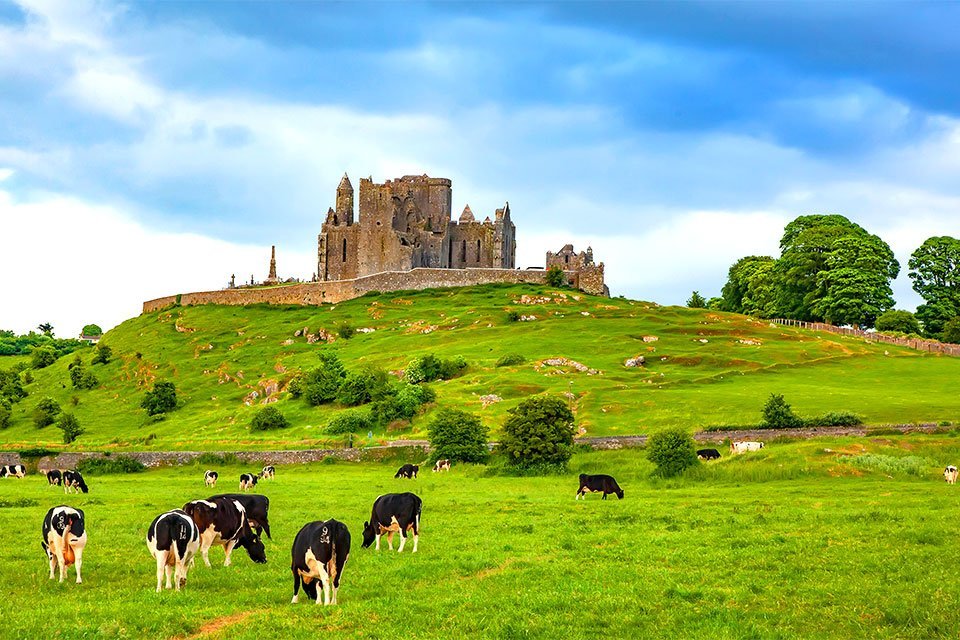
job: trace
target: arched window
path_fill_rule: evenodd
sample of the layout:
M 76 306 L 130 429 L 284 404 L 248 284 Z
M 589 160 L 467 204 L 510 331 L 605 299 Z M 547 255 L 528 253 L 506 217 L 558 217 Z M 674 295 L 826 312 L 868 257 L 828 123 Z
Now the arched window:
M 342 262 L 346 262 L 347 260 L 347 240 L 345 237 L 342 242 Z
M 461 250 L 461 263 L 465 264 L 466 262 L 466 241 L 464 240 L 462 241 Z
M 565 263 L 568 264 L 569 264 L 569 254 L 568 254 L 564 256 L 565 258 Z
M 477 261 L 479 264 L 481 257 L 481 242 L 478 238 L 477 243 Z

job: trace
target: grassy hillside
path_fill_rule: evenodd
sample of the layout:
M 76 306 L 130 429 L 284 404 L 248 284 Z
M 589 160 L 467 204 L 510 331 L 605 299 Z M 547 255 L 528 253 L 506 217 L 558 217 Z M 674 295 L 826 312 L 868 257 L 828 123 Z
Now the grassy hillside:
M 0 529 L 5 532 L 3 597 L 0 608 L 6 638 L 49 636 L 52 621 L 72 637 L 345 638 L 923 638 L 955 638 L 960 622 L 960 585 L 955 577 L 960 555 L 953 533 L 958 487 L 946 485 L 940 476 L 944 463 L 960 460 L 960 440 L 917 436 L 870 441 L 836 440 L 771 445 L 763 451 L 701 466 L 682 479 L 664 483 L 649 479 L 650 465 L 638 450 L 576 454 L 565 476 L 529 478 L 492 477 L 481 467 L 457 466 L 448 474 L 426 474 L 414 481 L 393 479 L 396 464 L 344 464 L 279 467 L 276 479 L 257 486 L 269 499 L 273 540 L 266 540 L 268 564 L 255 566 L 239 548 L 230 567 L 223 567 L 223 550 L 211 549 L 211 569 L 197 561 L 183 592 L 155 594 L 155 564 L 144 543 L 147 526 L 156 514 L 219 491 L 236 489 L 236 476 L 250 467 L 220 467 L 221 483 L 215 491 L 202 488 L 203 466 L 172 468 L 128 476 L 89 476 L 90 494 L 65 496 L 38 476 L 1 480 Z M 346 523 L 354 539 L 335 608 L 291 603 L 290 544 L 303 523 L 334 517 Z M 360 548 L 361 528 L 378 493 L 412 490 L 423 498 L 422 534 L 417 555 Z M 51 582 L 39 542 L 40 522 L 48 508 L 65 502 L 86 510 L 89 541 L 84 555 L 83 584 Z M 573 501 L 579 472 L 614 473 L 626 492 L 623 499 Z M 874 469 L 851 463 L 867 452 L 885 464 Z
M 417 354 L 464 355 L 470 366 L 462 377 L 434 384 L 439 401 L 403 429 L 375 434 L 375 439 L 421 436 L 431 412 L 445 405 L 475 411 L 496 430 L 508 410 L 529 395 L 545 392 L 567 394 L 587 435 L 652 433 L 677 424 L 691 430 L 713 425 L 756 423 L 768 393 L 783 393 L 802 416 L 842 410 L 862 414 L 868 423 L 960 420 L 960 360 L 855 339 L 785 328 L 740 316 L 526 286 L 491 285 L 479 287 L 372 295 L 337 305 L 302 308 L 204 306 L 177 308 L 130 319 L 108 333 L 103 341 L 114 349 L 115 361 L 93 367 L 102 385 L 88 392 L 72 389 L 67 371 L 72 355 L 34 374 L 28 398 L 15 406 L 11 428 L 0 432 L 0 448 L 58 443 L 60 434 L 52 426 L 38 432 L 29 418 L 36 401 L 48 394 L 75 413 L 87 432 L 76 444 L 86 448 L 192 448 L 311 447 L 327 442 L 322 429 L 338 407 L 312 408 L 280 391 L 278 405 L 295 426 L 281 432 L 250 434 L 248 424 L 265 391 L 283 387 L 295 371 L 316 366 L 318 350 L 333 349 L 349 369 L 371 363 L 398 372 Z M 145 391 L 156 380 L 174 381 L 184 406 L 159 422 L 149 421 L 139 405 Z M 323 345 L 293 335 L 299 328 L 334 333 L 342 322 L 369 332 Z M 597 372 L 580 372 L 573 366 L 541 366 L 542 360 L 565 357 Z M 523 354 L 526 364 L 499 368 L 494 365 L 502 355 Z M 625 369 L 624 359 L 645 355 L 646 367 Z M 510 309 L 536 320 L 510 323 Z M 484 407 L 480 397 L 489 395 L 503 399 Z M 259 395 L 248 407 L 252 391 Z

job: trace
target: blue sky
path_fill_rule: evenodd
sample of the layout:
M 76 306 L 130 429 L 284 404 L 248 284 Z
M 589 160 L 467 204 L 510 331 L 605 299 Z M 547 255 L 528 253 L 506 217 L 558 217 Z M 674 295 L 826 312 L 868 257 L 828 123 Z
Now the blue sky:
M 142 300 L 178 291 L 220 287 L 232 273 L 263 278 L 270 244 L 277 244 L 281 275 L 311 276 L 317 233 L 342 172 L 381 180 L 412 172 L 453 178 L 455 207 L 486 214 L 509 199 L 518 229 L 518 266 L 542 265 L 544 252 L 570 241 L 604 260 L 613 294 L 681 304 L 693 289 L 716 296 L 731 262 L 746 254 L 775 253 L 782 225 L 799 214 L 842 212 L 891 243 L 905 268 L 895 287 L 901 308 L 917 304 L 906 277 L 906 258 L 928 235 L 960 235 L 960 3 L 461 3 L 53 2 L 0 0 L 0 215 L 7 230 L 0 241 L 0 270 L 31 275 L 9 286 L 22 304 L 0 311 L 0 326 L 24 330 L 48 320 L 65 336 L 91 320 L 109 326 L 137 313 Z

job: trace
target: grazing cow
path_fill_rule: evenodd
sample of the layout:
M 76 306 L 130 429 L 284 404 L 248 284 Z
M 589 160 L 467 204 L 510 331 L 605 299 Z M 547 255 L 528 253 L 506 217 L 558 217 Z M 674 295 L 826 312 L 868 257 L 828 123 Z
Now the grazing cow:
M 65 470 L 62 475 L 62 482 L 65 493 L 72 492 L 79 492 L 88 493 L 88 488 L 83 479 L 82 475 L 77 470 Z
M 950 465 L 945 468 L 944 472 L 944 476 L 945 480 L 948 484 L 955 484 L 957 480 L 958 476 L 958 471 L 957 467 L 953 465 Z
M 718 450 L 710 448 L 711 449 L 702 449 L 697 451 L 697 455 L 698 459 L 705 460 L 711 460 L 720 459 L 721 456 Z
M 46 477 L 48 481 L 48 485 L 53 486 L 59 486 L 62 481 L 62 473 L 59 469 L 54 469 L 46 472 Z
M 419 470 L 419 465 L 405 464 L 399 469 L 395 475 L 395 478 L 405 478 L 412 479 L 417 477 Z
M 451 467 L 450 459 L 444 459 L 442 460 L 437 460 L 433 469 L 434 472 L 445 471 L 449 471 Z
M 23 478 L 26 474 L 26 467 L 21 464 L 16 464 L 12 465 L 6 465 L 0 468 L 0 476 L 5 477 L 12 477 Z
M 295 538 L 292 548 L 293 597 L 291 603 L 297 603 L 301 583 L 305 593 L 318 604 L 320 604 L 320 594 L 315 580 L 321 581 L 324 605 L 336 605 L 340 579 L 349 555 L 351 538 L 347 527 L 344 523 L 331 519 L 327 521 L 312 522 L 303 526 Z M 332 583 L 332 598 L 330 592 Z
M 208 556 L 209 549 L 214 543 L 224 546 L 226 556 L 224 566 L 229 566 L 231 562 L 230 556 L 234 547 L 239 545 L 244 548 L 255 563 L 266 563 L 265 548 L 260 536 L 251 529 L 244 506 L 238 501 L 226 498 L 218 498 L 214 500 L 195 500 L 187 503 L 183 509 L 195 522 L 200 532 L 200 549 L 206 566 L 211 566 Z
M 157 561 L 157 592 L 161 592 L 164 573 L 166 577 L 166 588 L 171 589 L 171 571 L 175 575 L 175 588 L 178 592 L 186 583 L 188 570 L 200 545 L 200 533 L 198 527 L 187 513 L 178 509 L 161 514 L 154 519 L 147 532 L 146 541 L 148 548 Z
M 258 478 L 255 474 L 244 473 L 240 475 L 240 485 L 239 485 L 241 492 L 250 489 L 256 486 Z
M 259 475 L 260 478 L 273 480 L 275 476 L 275 466 L 269 465 L 264 467 Z
M 731 453 L 738 454 L 748 451 L 758 451 L 764 447 L 764 442 L 748 441 L 743 441 L 741 442 L 731 442 Z
M 85 520 L 83 511 L 66 505 L 61 505 L 50 509 L 43 520 L 41 545 L 48 558 L 50 566 L 50 579 L 54 579 L 54 570 L 59 565 L 59 582 L 63 583 L 66 570 L 71 564 L 75 566 L 77 584 L 82 583 L 81 572 L 83 550 L 87 542 L 87 537 L 85 529 Z
M 219 476 L 218 472 L 211 470 L 206 470 L 204 476 L 204 480 L 205 486 L 210 487 L 215 487 L 217 481 Z
M 419 535 L 419 527 L 422 508 L 422 500 L 413 493 L 406 492 L 399 494 L 386 494 L 378 497 L 374 503 L 370 520 L 364 523 L 362 548 L 367 548 L 376 540 L 376 551 L 380 550 L 380 538 L 385 532 L 388 536 L 388 544 L 391 551 L 393 534 L 399 532 L 401 539 L 398 552 L 402 552 L 406 541 L 405 531 L 412 530 L 414 543 L 413 552 L 417 552 Z
M 612 493 L 617 495 L 619 500 L 623 498 L 624 493 L 616 481 L 612 476 L 600 474 L 600 475 L 579 474 L 579 488 L 575 499 L 584 498 L 586 493 L 595 492 L 603 492 L 602 500 L 606 500 L 608 494 Z
M 238 501 L 245 508 L 247 520 L 250 524 L 251 528 L 255 529 L 257 534 L 260 535 L 265 531 L 271 540 L 270 526 L 268 520 L 269 500 L 266 496 L 258 494 L 222 494 L 213 496 L 207 499 L 213 501 L 219 498 L 225 498 Z

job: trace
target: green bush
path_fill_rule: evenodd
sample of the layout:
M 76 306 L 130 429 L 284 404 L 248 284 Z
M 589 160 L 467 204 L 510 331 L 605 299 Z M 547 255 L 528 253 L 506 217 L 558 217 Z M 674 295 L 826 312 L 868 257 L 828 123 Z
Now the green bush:
M 279 409 L 273 406 L 265 406 L 257 411 L 252 420 L 251 425 L 251 429 L 255 431 L 265 431 L 286 428 L 290 426 L 290 423 Z
M 42 346 L 34 349 L 31 354 L 31 366 L 35 369 L 41 369 L 51 365 L 57 360 L 57 354 L 53 347 L 47 346 Z
M 110 346 L 103 344 L 98 344 L 96 348 L 96 352 L 90 363 L 93 364 L 108 364 L 112 357 L 112 349 Z
M 850 412 L 829 412 L 821 416 L 810 419 L 804 421 L 807 426 L 859 426 L 863 424 L 863 420 L 861 416 Z
M 348 375 L 344 380 L 337 396 L 338 402 L 347 406 L 356 406 L 382 399 L 389 394 L 389 376 L 385 370 L 371 367 Z
M 803 426 L 803 421 L 793 412 L 791 407 L 785 400 L 783 395 L 777 394 L 771 394 L 763 408 L 760 428 L 795 428 Z
M 924 476 L 930 467 L 936 465 L 935 461 L 917 456 L 896 457 L 882 454 L 868 454 L 853 456 L 840 456 L 840 461 L 859 468 L 876 471 L 889 475 L 896 473 L 918 476 Z
M 95 374 L 87 369 L 80 355 L 78 353 L 74 360 L 68 367 L 69 374 L 73 387 L 79 389 L 88 390 L 96 388 L 99 382 Z
M 897 332 L 907 334 L 918 334 L 922 331 L 919 322 L 912 312 L 892 309 L 886 311 L 879 316 L 875 323 L 875 330 L 883 332 Z
M 40 447 L 35 447 L 33 448 L 25 449 L 18 452 L 21 458 L 28 459 L 36 459 L 44 457 L 58 455 L 58 451 Z
M 146 466 L 137 460 L 129 456 L 120 455 L 115 457 L 93 458 L 80 461 L 77 465 L 77 470 L 86 475 L 98 475 L 132 473 L 137 473 L 145 470 Z
M 506 457 L 510 465 L 521 467 L 532 467 L 540 465 L 565 466 L 573 452 L 574 418 L 568 406 L 559 398 L 548 396 L 536 396 L 527 399 L 509 411 L 509 415 L 504 425 L 498 448 Z
M 431 448 L 431 460 L 446 459 L 471 463 L 485 463 L 490 455 L 487 444 L 488 431 L 477 416 L 467 412 L 446 408 L 436 414 L 427 427 Z
M 354 410 L 352 411 L 342 411 L 335 415 L 328 423 L 325 432 L 332 435 L 352 433 L 361 433 L 370 431 L 374 428 L 369 411 L 363 410 Z
M 508 322 L 517 322 L 520 320 L 521 316 L 520 312 L 516 310 L 511 309 L 506 313 L 506 318 Z
M 194 459 L 194 463 L 202 466 L 225 465 L 234 465 L 239 464 L 239 461 L 235 454 L 226 454 L 222 455 L 208 452 L 200 455 Z
M 95 324 L 89 324 L 84 326 L 81 333 L 85 336 L 101 336 L 103 333 L 102 328 Z
M 690 308 L 694 308 L 701 309 L 707 308 L 707 302 L 705 298 L 697 291 L 693 291 L 690 297 L 687 301 L 686 306 Z
M 520 354 L 508 354 L 500 357 L 497 361 L 495 367 L 501 367 L 512 366 L 522 364 L 526 362 L 526 358 Z
M 355 329 L 347 323 L 343 323 L 338 326 L 337 331 L 338 336 L 342 339 L 347 340 L 353 337 L 355 333 Z
M 11 370 L 0 370 L 0 398 L 12 404 L 16 403 L 27 396 L 27 392 L 24 389 L 19 374 Z
M 694 443 L 689 434 L 679 429 L 672 429 L 655 434 L 651 437 L 648 446 L 648 459 L 655 464 L 656 468 L 652 474 L 661 477 L 671 477 L 681 474 L 687 469 L 699 464 Z
M 960 317 L 956 317 L 945 322 L 941 337 L 941 342 L 960 344 Z
M 458 376 L 467 366 L 466 360 L 459 355 L 446 359 L 437 358 L 434 354 L 429 354 L 415 358 L 409 363 L 404 374 L 407 381 L 414 384 L 425 382 L 431 382 L 439 379 L 448 380 Z
M 463 356 L 457 355 L 447 359 L 442 359 L 440 369 L 440 379 L 449 380 L 458 376 L 467 368 L 467 363 Z
M 177 399 L 175 385 L 171 382 L 156 382 L 152 391 L 148 391 L 142 401 L 140 406 L 146 410 L 148 415 L 154 416 L 166 413 L 177 409 Z
M 300 391 L 308 404 L 312 406 L 318 406 L 335 400 L 347 375 L 346 371 L 336 354 L 329 351 L 323 351 L 318 355 L 321 362 L 320 366 L 302 375 L 301 382 L 295 383 L 292 393 L 296 392 L 298 385 Z
M 0 401 L 0 429 L 6 429 L 9 425 L 12 413 L 11 405 L 5 401 Z
M 554 287 L 561 287 L 565 285 L 565 275 L 563 269 L 556 265 L 554 265 L 547 269 L 545 278 L 547 285 Z
M 61 413 L 61 407 L 55 400 L 49 397 L 45 397 L 38 402 L 33 412 L 33 419 L 34 425 L 38 428 L 43 428 L 52 424 L 56 421 L 57 416 Z
M 80 427 L 78 420 L 72 413 L 62 412 L 58 419 L 56 425 L 62 432 L 64 444 L 70 444 L 86 431 Z

